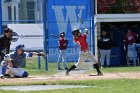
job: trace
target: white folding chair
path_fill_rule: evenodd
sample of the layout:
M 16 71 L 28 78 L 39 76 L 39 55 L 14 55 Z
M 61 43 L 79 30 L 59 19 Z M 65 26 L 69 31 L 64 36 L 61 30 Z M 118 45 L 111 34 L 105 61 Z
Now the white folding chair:
M 127 66 L 131 66 L 132 63 L 131 63 L 133 60 L 134 54 L 133 56 L 133 51 L 131 50 L 129 51 L 127 51 Z M 137 52 L 136 55 L 136 65 L 140 66 L 139 65 L 139 58 L 137 56 Z M 134 61 L 133 64 L 134 66 Z

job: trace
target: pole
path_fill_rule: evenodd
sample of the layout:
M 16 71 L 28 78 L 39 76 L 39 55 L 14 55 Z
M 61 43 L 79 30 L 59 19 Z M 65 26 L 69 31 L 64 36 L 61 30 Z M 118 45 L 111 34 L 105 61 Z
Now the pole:
M 92 28 L 92 34 L 93 46 L 93 53 L 95 56 L 95 37 L 94 24 L 94 0 L 90 0 L 91 6 L 90 4 L 91 8 L 91 12 L 90 10 L 91 14 L 91 28 L 92 26 L 91 30 Z
M 40 1 L 38 0 L 36 0 L 36 8 L 37 16 L 36 14 L 37 18 L 37 22 L 41 21 L 40 20 L 40 11 L 39 13 L 40 9 Z
M 47 5 L 48 7 L 47 3 L 48 5 L 48 0 L 43 0 L 43 25 L 44 35 L 44 39 L 43 37 L 44 41 L 44 48 L 45 54 L 48 54 L 48 26 L 47 13 Z M 48 71 L 48 60 L 46 55 L 45 58 L 45 65 L 46 69 L 45 67 L 46 71 Z
M 42 69 L 41 68 L 41 60 L 39 55 L 38 57 L 38 70 Z M 40 50 L 38 50 L 38 53 L 40 53 Z
M 3 32 L 2 31 L 2 0 L 0 0 L 0 36 Z
M 95 0 L 95 15 L 98 13 L 97 8 L 97 0 Z

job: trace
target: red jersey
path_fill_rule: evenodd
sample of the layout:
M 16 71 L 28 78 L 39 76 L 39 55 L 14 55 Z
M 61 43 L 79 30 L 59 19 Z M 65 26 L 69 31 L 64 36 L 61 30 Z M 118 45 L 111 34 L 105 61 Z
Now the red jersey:
M 137 42 L 136 41 L 136 33 L 132 32 L 130 33 L 132 34 L 127 34 L 124 39 L 127 45 L 130 44 Z
M 88 49 L 88 44 L 86 40 L 87 36 L 88 35 L 84 34 L 77 37 L 74 37 L 74 41 L 79 45 L 82 51 L 87 51 Z
M 60 37 L 59 42 L 58 40 L 59 45 L 59 49 L 62 50 L 68 49 L 67 48 L 68 41 L 63 38 Z

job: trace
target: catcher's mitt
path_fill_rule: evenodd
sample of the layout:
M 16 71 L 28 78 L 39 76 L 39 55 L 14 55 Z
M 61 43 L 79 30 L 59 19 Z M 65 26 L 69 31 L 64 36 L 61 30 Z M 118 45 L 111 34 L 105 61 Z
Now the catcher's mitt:
M 40 56 L 45 56 L 47 55 L 43 52 L 41 52 L 36 55 Z

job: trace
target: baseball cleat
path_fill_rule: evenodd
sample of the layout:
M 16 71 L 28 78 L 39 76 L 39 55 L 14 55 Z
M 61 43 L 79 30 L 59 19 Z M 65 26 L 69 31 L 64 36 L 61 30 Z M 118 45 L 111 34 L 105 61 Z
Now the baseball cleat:
M 99 71 L 98 76 L 103 76 L 103 74 L 104 73 L 100 72 Z
M 69 71 L 67 69 L 66 71 L 66 76 L 70 75 L 69 74 Z

